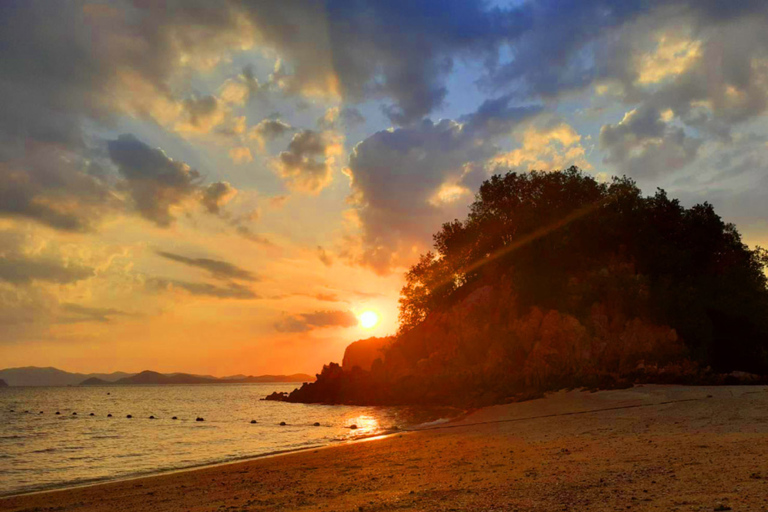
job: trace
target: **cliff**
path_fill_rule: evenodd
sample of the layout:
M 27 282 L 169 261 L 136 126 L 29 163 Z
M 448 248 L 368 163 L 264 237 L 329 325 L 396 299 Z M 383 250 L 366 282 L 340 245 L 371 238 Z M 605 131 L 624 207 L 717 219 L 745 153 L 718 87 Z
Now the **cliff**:
M 351 343 L 345 350 L 342 362 L 342 368 L 346 371 L 351 371 L 354 367 L 358 367 L 363 370 L 370 370 L 374 361 L 378 359 L 383 359 L 384 355 L 384 350 L 391 345 L 395 338 L 390 336 L 381 338 L 373 337 Z

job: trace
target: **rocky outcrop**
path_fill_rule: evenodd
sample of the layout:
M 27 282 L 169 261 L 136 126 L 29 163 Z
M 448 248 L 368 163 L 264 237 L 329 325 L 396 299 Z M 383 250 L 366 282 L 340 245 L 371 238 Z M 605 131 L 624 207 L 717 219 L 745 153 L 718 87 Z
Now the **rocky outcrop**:
M 8 385 L 4 380 L 0 379 L 0 388 L 4 387 L 8 387 Z
M 393 337 L 372 337 L 367 339 L 356 341 L 350 344 L 345 350 L 342 364 L 342 368 L 346 371 L 351 371 L 354 367 L 358 367 L 363 370 L 370 370 L 374 361 L 378 359 L 383 359 L 385 349 L 391 345 L 395 338 Z

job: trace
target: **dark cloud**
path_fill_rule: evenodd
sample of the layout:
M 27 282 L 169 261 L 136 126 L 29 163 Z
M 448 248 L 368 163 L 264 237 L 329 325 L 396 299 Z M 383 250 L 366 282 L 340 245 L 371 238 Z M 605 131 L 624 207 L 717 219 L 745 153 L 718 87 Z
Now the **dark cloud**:
M 27 152 L 23 157 L 0 162 L 0 216 L 32 219 L 47 226 L 64 231 L 83 232 L 93 230 L 95 219 L 103 216 L 106 211 L 121 206 L 104 179 L 94 173 L 97 165 L 62 147 L 28 141 L 26 146 Z
M 604 161 L 615 166 L 623 173 L 633 176 L 652 176 L 662 173 L 670 173 L 687 165 L 695 159 L 701 140 L 689 137 L 682 128 L 671 126 L 663 121 L 659 112 L 652 108 L 644 107 L 627 114 L 622 121 L 614 125 L 605 125 L 601 128 L 599 141 L 601 149 L 607 152 Z
M 186 164 L 169 158 L 161 149 L 151 147 L 131 135 L 122 135 L 117 139 L 108 142 L 109 155 L 123 177 L 133 200 L 136 210 L 144 217 L 163 227 L 169 226 L 175 220 L 170 209 L 191 197 L 198 189 L 201 174 Z
M 225 181 L 211 183 L 202 189 L 202 192 L 200 201 L 210 214 L 219 214 L 223 205 L 227 203 L 230 199 L 236 195 L 237 191 L 231 184 Z
M 209 283 L 197 282 L 191 282 L 158 278 L 153 278 L 146 283 L 151 290 L 160 291 L 171 291 L 177 289 L 183 290 L 193 295 L 204 296 L 226 299 L 256 299 L 260 297 L 254 291 L 247 287 L 239 284 L 230 282 L 223 286 L 214 285 Z
M 28 257 L 16 255 L 14 256 L 0 256 L 0 280 L 14 284 L 28 284 L 32 282 L 39 281 L 61 284 L 68 284 L 93 277 L 95 273 L 94 269 L 76 264 L 68 264 L 64 262 L 51 259 Z
M 205 258 L 191 258 L 168 252 L 158 251 L 157 254 L 162 257 L 185 265 L 205 270 L 210 273 L 212 277 L 219 279 L 234 279 L 255 282 L 260 278 L 251 272 L 224 261 Z
M 356 259 L 380 273 L 388 273 L 398 262 L 398 253 L 410 259 L 411 246 L 422 245 L 449 215 L 458 214 L 457 207 L 463 208 L 472 196 L 468 190 L 464 201 L 440 200 L 441 186 L 450 185 L 460 188 L 469 175 L 477 172 L 500 149 L 494 144 L 495 136 L 510 132 L 516 125 L 540 112 L 540 107 L 511 107 L 509 96 L 501 99 L 485 102 L 476 113 L 463 117 L 461 121 L 443 120 L 437 123 L 426 120 L 414 126 L 377 132 L 355 146 L 349 157 L 349 172 L 352 183 L 352 200 L 356 207 L 362 227 L 362 253 Z
M 494 62 L 500 44 L 510 41 L 524 30 L 529 20 L 525 9 L 486 8 L 484 3 L 461 0 L 390 2 L 349 2 L 341 0 L 320 3 L 309 0 L 293 2 L 254 2 L 246 4 L 249 14 L 265 44 L 276 49 L 293 70 L 281 79 L 287 92 L 317 91 L 334 92 L 351 102 L 378 97 L 391 99 L 393 103 L 384 110 L 395 123 L 406 124 L 418 120 L 443 104 L 447 93 L 445 82 L 457 56 L 479 58 Z
M 250 136 L 259 141 L 262 145 L 265 141 L 272 140 L 292 131 L 293 131 L 293 127 L 289 124 L 279 119 L 264 119 L 255 126 L 252 130 Z
M 319 311 L 287 316 L 274 324 L 275 329 L 280 332 L 287 332 L 292 333 L 305 332 L 319 328 L 332 327 L 342 327 L 346 328 L 358 325 L 357 317 L 350 311 L 333 310 L 331 311 Z
M 138 3 L 90 4 L 30 0 L 0 2 L 0 114 L 0 214 L 30 218 L 54 228 L 69 231 L 85 231 L 92 228 L 93 220 L 103 218 L 105 210 L 117 205 L 109 184 L 92 172 L 99 159 L 98 143 L 88 134 L 96 126 L 112 128 L 118 117 L 125 114 L 162 121 L 160 104 L 172 106 L 177 102 L 168 83 L 182 65 L 183 57 L 198 58 L 219 55 L 226 48 L 238 44 L 237 23 L 233 9 L 221 1 L 172 3 L 164 7 Z M 189 112 L 200 119 L 205 101 L 186 105 Z M 162 207 L 159 211 L 145 210 L 155 221 L 168 222 Z
M 131 314 L 117 309 L 109 308 L 99 308 L 83 306 L 78 304 L 70 303 L 62 303 L 59 309 L 65 314 L 57 319 L 55 323 L 69 323 L 92 322 L 106 323 L 111 321 L 113 316 L 132 316 Z

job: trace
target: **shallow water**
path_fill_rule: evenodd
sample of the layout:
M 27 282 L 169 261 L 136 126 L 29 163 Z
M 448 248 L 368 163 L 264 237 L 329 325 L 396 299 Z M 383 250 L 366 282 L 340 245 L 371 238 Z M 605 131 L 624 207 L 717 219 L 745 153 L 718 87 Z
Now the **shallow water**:
M 275 383 L 271 384 L 229 384 L 205 385 L 77 387 L 13 387 L 0 389 L 0 495 L 5 495 L 141 475 L 241 459 L 277 452 L 325 445 L 383 433 L 396 427 L 400 428 L 436 420 L 451 414 L 447 410 L 292 404 L 259 400 L 273 391 L 291 391 L 297 384 Z M 203 422 L 194 421 L 198 417 L 205 418 Z

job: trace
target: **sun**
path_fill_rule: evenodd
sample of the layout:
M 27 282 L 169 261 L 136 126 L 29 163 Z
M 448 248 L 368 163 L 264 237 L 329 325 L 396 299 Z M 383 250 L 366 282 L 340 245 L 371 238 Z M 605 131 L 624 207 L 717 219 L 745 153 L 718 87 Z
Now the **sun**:
M 358 316 L 359 322 L 362 327 L 366 329 L 370 329 L 374 327 L 378 324 L 379 320 L 379 316 L 376 312 L 368 310 L 363 312 Z

